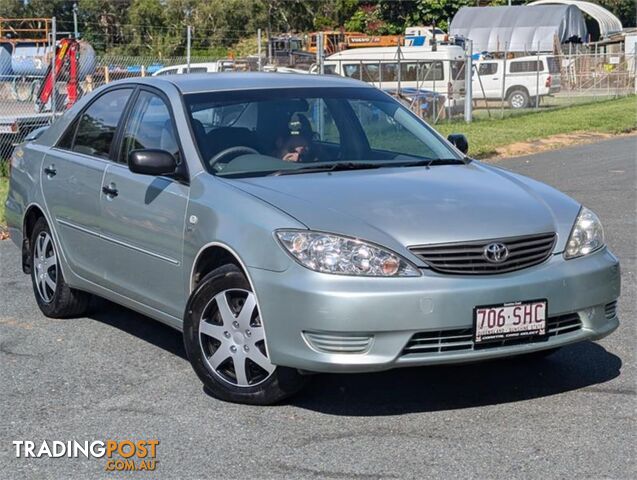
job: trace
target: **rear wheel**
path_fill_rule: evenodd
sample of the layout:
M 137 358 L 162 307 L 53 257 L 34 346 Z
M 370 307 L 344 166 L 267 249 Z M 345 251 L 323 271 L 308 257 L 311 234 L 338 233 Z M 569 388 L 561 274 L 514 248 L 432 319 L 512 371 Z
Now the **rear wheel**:
M 509 93 L 508 101 L 510 108 L 515 109 L 519 109 L 526 108 L 529 104 L 529 95 L 527 91 L 523 89 L 515 89 Z
M 86 312 L 90 299 L 90 294 L 70 288 L 64 279 L 59 262 L 58 250 L 48 224 L 44 218 L 40 218 L 35 225 L 31 237 L 31 273 L 35 298 L 42 313 L 48 317 L 55 318 L 63 318 L 80 316 Z
M 270 361 L 265 342 L 265 333 L 256 302 L 256 298 L 247 279 L 236 265 L 227 265 L 213 271 L 204 278 L 189 300 L 184 321 L 184 341 L 188 357 L 195 371 L 210 393 L 221 400 L 247 404 L 266 405 L 275 403 L 299 391 L 307 379 L 293 369 L 273 365 Z

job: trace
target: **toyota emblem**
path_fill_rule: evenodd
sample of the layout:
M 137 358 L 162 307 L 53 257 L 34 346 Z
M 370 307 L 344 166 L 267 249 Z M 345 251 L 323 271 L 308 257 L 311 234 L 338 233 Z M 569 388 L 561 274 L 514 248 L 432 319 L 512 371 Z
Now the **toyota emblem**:
M 508 258 L 509 254 L 508 248 L 502 243 L 490 243 L 485 247 L 483 251 L 483 255 L 488 262 L 495 263 L 502 263 Z

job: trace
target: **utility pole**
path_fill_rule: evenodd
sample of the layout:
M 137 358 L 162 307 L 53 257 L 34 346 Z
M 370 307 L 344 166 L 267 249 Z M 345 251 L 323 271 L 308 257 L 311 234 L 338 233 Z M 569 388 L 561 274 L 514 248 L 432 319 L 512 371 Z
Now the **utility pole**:
M 78 10 L 79 10 L 77 2 L 74 2 L 72 12 L 73 10 L 73 14 L 74 34 L 74 38 L 77 39 L 79 38 L 78 21 Z

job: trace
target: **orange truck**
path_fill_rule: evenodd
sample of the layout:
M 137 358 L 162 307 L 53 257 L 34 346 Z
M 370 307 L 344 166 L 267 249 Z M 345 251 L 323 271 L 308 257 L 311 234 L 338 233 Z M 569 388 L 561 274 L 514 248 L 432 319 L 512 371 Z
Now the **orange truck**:
M 334 31 L 325 31 L 321 32 L 314 32 L 309 34 L 308 45 L 307 50 L 313 53 L 317 52 L 319 33 L 323 33 L 323 50 L 325 55 L 328 56 L 339 51 L 347 49 L 366 47 L 384 47 L 404 45 L 404 37 L 401 35 L 369 35 L 358 32 Z

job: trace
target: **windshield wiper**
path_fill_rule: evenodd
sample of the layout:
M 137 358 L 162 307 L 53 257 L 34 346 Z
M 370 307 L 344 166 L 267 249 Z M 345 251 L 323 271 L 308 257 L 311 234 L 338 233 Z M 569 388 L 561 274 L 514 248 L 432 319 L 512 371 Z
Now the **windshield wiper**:
M 410 167 L 424 166 L 428 168 L 433 165 L 443 165 L 464 164 L 468 163 L 472 160 L 468 157 L 463 157 L 462 159 L 454 158 L 447 158 L 431 159 L 423 160 L 412 162 L 408 162 L 401 164 L 401 166 Z
M 306 173 L 325 172 L 352 170 L 373 169 L 380 168 L 387 165 L 382 163 L 371 163 L 349 162 L 337 162 L 332 164 L 316 165 L 314 166 L 310 165 L 303 167 L 291 169 L 286 169 L 278 170 L 269 174 L 269 175 L 273 176 L 290 175 Z

